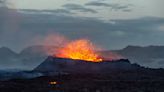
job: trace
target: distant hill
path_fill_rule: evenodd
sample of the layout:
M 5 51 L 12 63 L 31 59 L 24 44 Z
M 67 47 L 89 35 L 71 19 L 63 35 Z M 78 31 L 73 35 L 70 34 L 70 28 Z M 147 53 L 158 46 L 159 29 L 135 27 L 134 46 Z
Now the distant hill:
M 9 67 L 15 67 L 17 64 L 17 60 L 18 54 L 6 47 L 1 47 L 0 50 L 0 69 L 2 69 L 7 67 L 11 68 Z
M 48 55 L 45 53 L 43 48 L 46 48 L 43 46 L 33 46 L 26 48 L 19 53 L 15 53 L 15 52 L 6 47 L 4 47 L 0 48 L 0 69 L 25 69 L 25 70 L 28 69 L 28 70 L 31 69 L 32 69 L 38 65 L 45 60 Z
M 24 49 L 19 53 L 16 53 L 10 49 L 6 47 L 4 47 L 0 48 L 0 69 L 21 69 L 30 70 L 34 68 L 45 60 L 48 56 L 48 55 L 52 55 L 51 54 L 56 52 L 57 47 L 53 46 L 45 46 L 38 45 L 34 46 L 31 46 Z
M 104 51 L 101 53 L 106 54 L 107 54 L 111 52 L 113 52 L 124 57 L 124 58 L 128 58 L 131 62 L 139 63 L 141 65 L 154 68 L 164 68 L 164 46 L 149 46 L 145 47 L 137 46 L 128 46 L 125 48 L 120 50 L 108 51 Z
M 31 69 L 35 67 L 46 59 L 47 55 L 44 50 L 45 47 L 43 46 L 30 46 L 32 47 L 28 47 L 24 49 L 20 52 L 18 57 L 23 66 L 27 69 L 29 69 L 27 68 Z

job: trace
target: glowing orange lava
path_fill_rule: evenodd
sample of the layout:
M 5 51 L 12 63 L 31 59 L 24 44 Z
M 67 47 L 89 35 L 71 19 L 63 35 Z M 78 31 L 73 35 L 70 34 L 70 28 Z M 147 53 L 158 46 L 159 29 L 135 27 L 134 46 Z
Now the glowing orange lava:
M 66 58 L 76 59 L 89 61 L 92 62 L 100 62 L 103 60 L 99 57 L 98 53 L 96 53 L 95 49 L 96 49 L 94 45 L 88 40 L 84 39 L 79 39 L 81 40 L 76 40 L 69 43 L 64 46 L 64 47 L 59 50 L 58 54 L 56 54 L 57 57 Z

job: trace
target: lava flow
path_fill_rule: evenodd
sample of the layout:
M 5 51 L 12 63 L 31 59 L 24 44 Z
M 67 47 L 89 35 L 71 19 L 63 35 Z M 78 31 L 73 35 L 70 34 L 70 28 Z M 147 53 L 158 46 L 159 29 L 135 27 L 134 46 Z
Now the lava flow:
M 54 55 L 61 58 L 67 58 L 74 59 L 83 60 L 91 62 L 101 62 L 102 60 L 99 55 L 95 50 L 97 48 L 88 40 L 84 39 L 80 39 L 80 40 L 71 41 L 70 43 L 66 44 L 63 48 L 59 49 L 59 50 L 58 54 Z

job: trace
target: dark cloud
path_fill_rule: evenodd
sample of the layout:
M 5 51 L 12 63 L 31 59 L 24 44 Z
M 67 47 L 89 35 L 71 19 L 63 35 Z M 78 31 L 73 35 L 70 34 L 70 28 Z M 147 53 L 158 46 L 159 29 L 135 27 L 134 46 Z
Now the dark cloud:
M 84 5 L 89 6 L 94 6 L 98 7 L 96 6 L 110 7 L 112 11 L 113 10 L 116 11 L 120 10 L 126 12 L 127 12 L 131 11 L 130 7 L 133 6 L 131 4 L 125 5 L 115 4 L 117 3 L 110 4 L 102 2 L 94 1 L 92 1 L 87 3 Z
M 35 38 L 40 39 L 44 38 L 47 34 L 56 33 L 62 34 L 66 36 L 71 39 L 85 38 L 89 38 L 90 39 L 94 42 L 98 44 L 100 44 L 108 49 L 119 48 L 125 47 L 127 45 L 150 45 L 154 44 L 157 45 L 164 44 L 164 42 L 160 40 L 163 39 L 164 34 L 164 30 L 160 29 L 159 28 L 159 27 L 164 25 L 164 18 L 149 17 L 145 17 L 136 19 L 118 19 L 112 20 L 108 22 L 104 22 L 103 20 L 99 20 L 94 18 L 80 17 L 74 17 L 66 15 L 50 14 L 32 13 L 34 14 L 28 13 L 23 14 L 25 13 L 17 14 L 14 18 L 13 14 L 9 13 L 4 13 L 4 16 L 0 16 L 0 19 L 3 19 L 3 21 L 0 21 L 1 25 L 0 30 L 1 32 L 0 37 L 1 37 L 0 41 L 0 45 L 7 46 L 11 48 L 20 49 L 26 46 L 28 46 L 37 43 L 31 43 Z M 3 17 L 5 16 L 6 15 L 12 15 L 12 16 Z M 21 14 L 21 18 L 17 18 L 19 14 L 20 16 Z
M 65 9 L 61 9 L 47 10 L 41 10 L 27 9 L 20 9 L 19 11 L 30 13 L 49 13 L 54 14 L 52 13 L 59 14 L 74 14 L 70 11 Z
M 62 6 L 65 7 L 67 9 L 76 11 L 85 12 L 97 13 L 97 11 L 93 9 L 87 8 L 81 5 L 77 4 L 66 4 Z
M 93 1 L 91 2 L 89 2 L 84 5 L 91 6 L 102 6 L 109 7 L 110 5 L 106 3 Z
M 125 5 L 115 4 L 111 4 L 110 6 L 112 10 L 117 11 L 121 10 L 124 11 L 128 11 L 126 10 L 130 11 L 129 10 L 131 11 L 130 6 L 132 5 Z

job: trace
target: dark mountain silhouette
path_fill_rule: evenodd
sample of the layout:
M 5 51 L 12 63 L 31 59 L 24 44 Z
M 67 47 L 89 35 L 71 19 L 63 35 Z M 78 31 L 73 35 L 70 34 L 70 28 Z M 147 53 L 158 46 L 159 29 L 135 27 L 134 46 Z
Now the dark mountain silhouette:
M 15 66 L 17 63 L 17 58 L 18 54 L 8 48 L 4 47 L 1 47 L 0 50 L 0 69 L 7 66 L 10 67 Z
M 12 56 L 12 58 L 17 56 L 17 53 L 16 53 L 10 49 L 6 47 L 1 47 L 0 50 L 0 57 L 3 58 L 7 58 L 5 57 L 11 58 Z
M 45 60 L 47 56 L 47 55 L 44 50 L 45 47 L 43 46 L 32 46 L 27 48 L 26 48 L 19 53 L 19 57 L 18 57 L 21 62 L 22 62 L 23 66 L 24 66 L 31 69 L 35 67 Z
M 142 69 L 143 68 L 138 65 L 136 64 L 131 64 L 129 60 L 128 59 L 124 59 L 109 61 L 105 61 L 97 63 L 84 61 L 85 60 L 76 60 L 64 58 L 60 58 L 49 56 L 46 60 L 33 70 L 35 71 L 42 72 L 46 72 L 63 73 L 61 72 L 68 73 L 108 73 L 115 71 L 129 71 Z
M 131 62 L 140 64 L 141 65 L 153 68 L 164 68 L 164 46 L 149 46 L 145 47 L 137 46 L 127 46 L 126 48 L 119 50 L 108 51 L 104 51 L 101 53 L 105 55 L 111 52 L 115 53 L 119 55 L 120 55 L 125 58 L 128 58 Z
M 12 68 L 30 70 L 36 67 L 37 66 L 46 59 L 49 54 L 45 51 L 47 50 L 50 51 L 51 54 L 51 51 L 55 52 L 54 49 L 55 48 L 57 47 L 51 46 L 42 46 L 38 45 L 36 46 L 31 46 L 24 49 L 19 53 L 15 53 L 15 52 L 6 47 L 4 47 L 0 48 L 0 69 L 14 69 Z
M 36 46 L 31 46 L 26 48 L 20 52 L 19 57 L 20 61 L 22 61 L 23 65 L 24 65 L 28 68 L 29 67 L 31 69 L 35 68 L 37 66 L 45 60 L 48 56 L 53 54 L 57 52 L 56 51 L 58 47 L 54 46 L 43 46 L 40 45 Z
M 14 69 L 12 68 L 17 69 L 31 69 L 35 67 L 41 63 L 43 60 L 44 62 L 44 58 L 45 60 L 47 56 L 43 50 L 42 51 L 43 46 L 34 46 L 26 48 L 24 50 L 19 53 L 15 53 L 15 52 L 6 47 L 4 47 L 0 48 L 0 69 Z
M 91 76 L 98 78 L 100 77 L 101 78 L 116 80 L 131 80 L 136 81 L 136 80 L 159 81 L 164 80 L 164 69 L 156 69 L 146 68 L 141 66 L 137 64 L 133 64 L 127 59 L 122 59 L 110 61 L 105 61 L 97 63 L 84 61 L 85 60 L 76 60 L 64 58 L 60 58 L 49 56 L 47 59 L 33 70 L 35 72 L 39 72 L 46 76 L 50 76 L 69 75 L 75 75 L 76 77 L 80 76 L 79 77 L 86 75 L 84 76 L 89 76 L 92 78 Z

